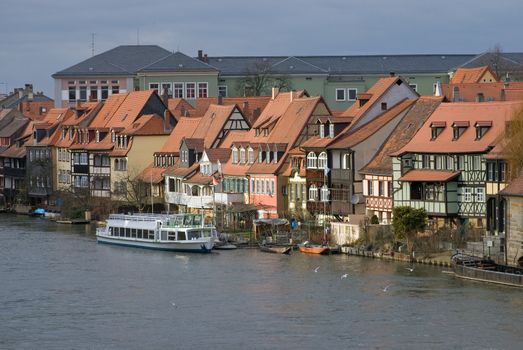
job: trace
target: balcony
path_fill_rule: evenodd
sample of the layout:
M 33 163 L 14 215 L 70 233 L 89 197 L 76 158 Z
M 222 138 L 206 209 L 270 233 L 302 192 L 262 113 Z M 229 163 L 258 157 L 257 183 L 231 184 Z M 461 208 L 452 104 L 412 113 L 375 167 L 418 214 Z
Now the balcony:
M 368 196 L 365 198 L 366 204 L 366 208 L 371 210 L 386 211 L 392 211 L 392 198 L 388 197 Z
M 233 203 L 245 203 L 245 195 L 242 193 L 215 193 L 215 203 L 218 204 L 230 205 Z
M 109 167 L 92 167 L 91 170 L 91 175 L 110 175 L 111 171 L 111 168 Z

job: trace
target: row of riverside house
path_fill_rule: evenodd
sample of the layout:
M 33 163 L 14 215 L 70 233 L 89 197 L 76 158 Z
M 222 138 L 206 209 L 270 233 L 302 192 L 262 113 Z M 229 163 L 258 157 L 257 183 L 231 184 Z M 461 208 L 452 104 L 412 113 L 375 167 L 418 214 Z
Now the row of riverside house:
M 332 111 L 321 96 L 311 96 L 304 90 L 282 92 L 273 87 L 271 96 L 245 97 L 201 97 L 194 101 L 170 97 L 166 88 L 160 97 L 155 88 L 139 91 L 109 93 L 103 101 L 77 102 L 71 107 L 50 109 L 44 118 L 26 125 L 17 141 L 0 154 L 4 161 L 17 157 L 28 165 L 24 173 L 28 196 L 33 204 L 59 204 L 61 193 L 70 192 L 116 203 L 113 211 L 118 208 L 175 212 L 203 212 L 215 217 L 220 227 L 250 227 L 253 218 L 275 218 L 285 216 L 330 221 L 334 238 L 340 244 L 358 238 L 359 224 L 366 217 L 375 215 L 382 224 L 391 223 L 393 206 L 406 205 L 425 209 L 434 227 L 477 227 L 496 237 L 502 247 L 506 232 L 515 232 L 506 259 L 516 262 L 521 254 L 516 245 L 521 246 L 521 227 L 509 228 L 511 207 L 503 192 L 518 197 L 517 183 L 503 190 L 508 180 L 506 163 L 501 149 L 495 152 L 507 124 L 520 106 L 519 100 L 523 84 L 515 82 L 500 82 L 495 73 L 488 68 L 458 69 L 450 81 L 436 86 L 436 96 L 420 96 L 405 78 L 394 75 L 380 79 L 367 91 L 357 93 L 353 104 L 343 111 Z M 200 66 L 185 55 L 185 66 Z

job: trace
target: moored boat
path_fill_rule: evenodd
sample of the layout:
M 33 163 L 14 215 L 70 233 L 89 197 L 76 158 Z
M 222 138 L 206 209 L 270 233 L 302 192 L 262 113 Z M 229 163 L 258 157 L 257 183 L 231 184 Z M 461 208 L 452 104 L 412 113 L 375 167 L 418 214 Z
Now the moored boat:
M 330 252 L 330 248 L 328 246 L 320 245 L 316 245 L 306 242 L 297 246 L 300 252 L 314 254 L 327 254 Z
M 282 254 L 290 254 L 292 247 L 290 246 L 278 246 L 263 244 L 259 244 L 260 251 L 269 253 Z
M 518 287 L 523 287 L 523 269 L 521 268 L 497 264 L 490 260 L 461 254 L 457 254 L 452 257 L 452 265 L 455 276 L 460 278 L 483 282 L 486 282 Z
M 112 244 L 125 246 L 161 250 L 207 253 L 211 252 L 216 238 L 215 234 L 216 230 L 213 226 L 205 225 L 203 215 L 199 214 L 179 214 L 165 215 L 143 214 L 126 215 L 120 214 L 111 214 L 105 227 L 97 228 L 96 233 L 98 243 Z

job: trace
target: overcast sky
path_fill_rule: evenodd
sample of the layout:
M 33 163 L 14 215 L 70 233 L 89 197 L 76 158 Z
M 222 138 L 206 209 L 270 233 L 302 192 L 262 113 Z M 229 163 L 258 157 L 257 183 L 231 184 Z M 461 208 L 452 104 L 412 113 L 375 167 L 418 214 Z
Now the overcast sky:
M 95 54 L 123 44 L 137 44 L 137 30 L 140 44 L 156 44 L 170 50 L 178 50 L 195 57 L 198 49 L 202 49 L 211 56 L 244 55 L 293 55 L 435 53 L 480 53 L 499 43 L 505 52 L 523 51 L 523 0 L 517 0 L 320 0 L 257 0 L 187 0 L 183 1 L 107 0 L 1 0 L 0 15 L 0 92 L 10 91 L 26 83 L 33 83 L 35 89 L 53 97 L 53 73 L 66 68 L 91 56 L 91 33 L 95 33 Z

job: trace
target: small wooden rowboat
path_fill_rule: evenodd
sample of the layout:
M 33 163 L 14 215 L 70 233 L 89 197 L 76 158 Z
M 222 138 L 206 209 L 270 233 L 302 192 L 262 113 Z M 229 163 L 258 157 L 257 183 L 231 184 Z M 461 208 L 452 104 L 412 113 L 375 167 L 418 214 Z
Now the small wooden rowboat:
M 288 246 L 278 247 L 280 246 L 262 245 L 260 244 L 259 246 L 261 251 L 263 252 L 281 254 L 288 254 L 291 252 L 292 248 L 293 247 Z
M 306 244 L 301 244 L 303 245 L 298 245 L 299 251 L 304 253 L 317 254 L 327 254 L 330 252 L 330 248 L 327 246 L 318 245 Z

